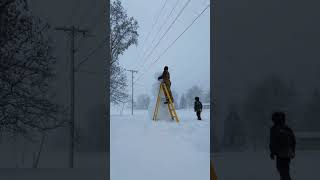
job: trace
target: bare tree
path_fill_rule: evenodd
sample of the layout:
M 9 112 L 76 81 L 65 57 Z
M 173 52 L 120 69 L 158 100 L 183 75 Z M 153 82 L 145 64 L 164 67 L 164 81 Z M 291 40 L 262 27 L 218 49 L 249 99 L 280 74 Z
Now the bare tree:
M 200 101 L 202 101 L 203 97 L 202 99 L 203 95 L 203 91 L 199 86 L 195 85 L 193 86 L 189 89 L 187 90 L 186 97 L 187 103 L 189 107 L 193 107 L 194 102 L 194 98 L 196 97 L 200 97 Z
M 111 73 L 110 82 L 110 101 L 115 104 L 123 103 L 127 101 L 128 97 L 129 97 L 126 91 L 127 85 L 127 77 L 126 77 L 124 69 L 119 65 L 119 62 L 114 62 L 112 66 L 111 64 L 110 75 Z
M 236 148 L 240 148 L 245 142 L 245 137 L 244 124 L 241 120 L 239 115 L 237 106 L 234 104 L 230 104 L 228 110 L 228 114 L 225 121 L 224 122 L 224 145 L 227 147 Z
M 14 136 L 21 135 L 30 140 L 39 132 L 47 131 L 64 125 L 65 120 L 58 120 L 57 115 L 60 111 L 60 107 L 52 102 L 48 92 L 49 88 L 49 83 L 54 77 L 53 66 L 56 60 L 52 55 L 52 49 L 50 39 L 47 33 L 50 26 L 37 18 L 31 15 L 28 9 L 27 2 L 23 0 L 6 0 L 0 4 L 0 72 L 0 119 L 1 131 Z
M 209 90 L 205 92 L 203 96 L 204 100 L 203 98 L 203 102 L 208 103 L 210 103 L 210 90 Z
M 129 95 L 126 93 L 127 81 L 124 69 L 120 66 L 119 61 L 119 56 L 123 54 L 131 45 L 137 45 L 138 41 L 138 34 L 137 30 L 138 28 L 138 24 L 136 20 L 132 17 L 128 17 L 126 10 L 122 6 L 120 0 L 116 0 L 112 2 L 110 10 L 110 15 L 111 35 L 110 39 L 111 53 L 111 63 L 110 61 L 111 67 L 110 90 L 111 102 L 116 104 L 125 102 Z
M 137 99 L 136 108 L 141 109 L 147 109 L 149 107 L 150 101 L 150 97 L 146 94 L 143 94 L 139 95 Z
M 246 121 L 249 132 L 250 139 L 253 143 L 255 149 L 258 146 L 267 144 L 267 139 L 269 131 L 268 127 L 271 125 L 271 121 L 270 117 L 273 111 L 280 111 L 290 112 L 290 104 L 294 103 L 295 91 L 290 85 L 289 83 L 276 76 L 272 76 L 257 84 L 248 94 L 247 100 L 244 106 L 244 117 Z
M 185 94 L 182 94 L 180 99 L 179 108 L 181 109 L 185 109 L 187 106 L 187 101 L 185 97 Z

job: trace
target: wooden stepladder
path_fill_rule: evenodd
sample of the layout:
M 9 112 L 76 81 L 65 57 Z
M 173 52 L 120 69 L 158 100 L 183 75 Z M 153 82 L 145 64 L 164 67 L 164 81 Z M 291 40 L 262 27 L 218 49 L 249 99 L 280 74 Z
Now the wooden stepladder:
M 161 82 L 159 89 L 159 94 L 158 92 L 157 100 L 153 116 L 153 120 L 157 120 L 157 119 L 159 108 L 161 101 L 161 92 L 163 92 L 165 96 L 166 97 L 167 97 L 169 102 L 168 103 L 168 109 L 172 119 L 173 120 L 175 119 L 177 123 L 179 123 L 179 119 L 176 112 L 175 107 L 170 96 L 167 88 L 164 82 Z

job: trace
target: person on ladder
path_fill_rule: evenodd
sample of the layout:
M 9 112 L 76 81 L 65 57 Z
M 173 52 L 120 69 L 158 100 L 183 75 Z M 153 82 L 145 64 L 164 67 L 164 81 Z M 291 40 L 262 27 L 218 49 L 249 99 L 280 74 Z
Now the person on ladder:
M 170 87 L 171 87 L 170 74 L 168 70 L 168 66 L 166 66 L 165 65 L 164 70 L 161 76 L 158 77 L 158 80 L 163 79 L 163 81 L 165 84 L 169 94 L 169 95 L 171 99 L 173 104 L 173 102 L 174 102 Z M 168 98 L 170 98 L 168 97 L 166 97 L 166 102 L 163 103 L 168 104 L 169 100 Z

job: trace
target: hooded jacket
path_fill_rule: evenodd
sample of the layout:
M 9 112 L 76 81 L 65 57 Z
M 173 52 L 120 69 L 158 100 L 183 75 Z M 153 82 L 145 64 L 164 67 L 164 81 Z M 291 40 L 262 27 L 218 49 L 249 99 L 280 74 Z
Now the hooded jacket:
M 158 77 L 158 80 L 163 79 L 163 81 L 167 84 L 171 84 L 170 79 L 170 75 L 169 71 L 165 70 L 164 70 L 161 76 Z
M 273 125 L 270 129 L 270 142 L 269 146 L 271 153 L 276 155 L 281 158 L 290 158 L 295 151 L 296 142 L 294 134 L 291 128 L 284 124 L 275 124 L 277 125 Z

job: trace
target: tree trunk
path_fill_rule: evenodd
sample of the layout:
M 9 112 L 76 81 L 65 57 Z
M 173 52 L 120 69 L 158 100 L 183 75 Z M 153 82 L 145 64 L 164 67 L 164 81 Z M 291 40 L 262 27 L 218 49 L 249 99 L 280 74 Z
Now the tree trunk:
M 40 158 L 41 153 L 43 149 L 44 141 L 45 143 L 45 138 L 46 134 L 44 133 L 43 132 L 40 145 L 39 150 L 37 155 L 34 155 L 33 164 L 33 168 L 38 168 L 38 166 Z

